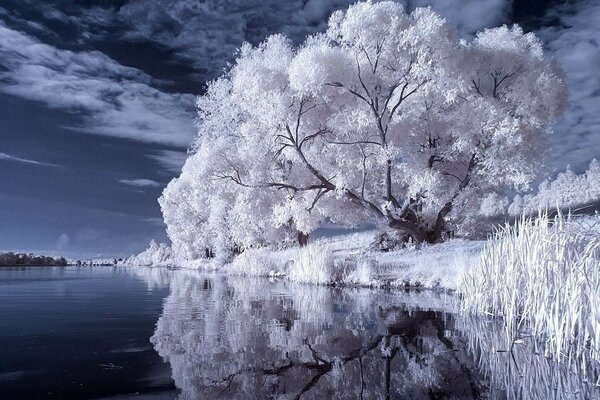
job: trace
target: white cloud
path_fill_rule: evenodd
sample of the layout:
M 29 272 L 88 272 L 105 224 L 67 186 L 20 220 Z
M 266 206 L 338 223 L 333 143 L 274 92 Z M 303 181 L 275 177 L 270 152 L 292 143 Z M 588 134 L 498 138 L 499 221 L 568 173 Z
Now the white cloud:
M 512 0 L 407 0 L 409 8 L 431 6 L 434 10 L 456 26 L 461 36 L 469 36 L 484 28 L 494 27 L 506 22 L 507 17 L 511 10 Z
M 559 26 L 542 29 L 539 33 L 546 43 L 550 51 L 563 67 L 569 92 L 569 106 L 564 117 L 556 127 L 552 140 L 552 164 L 562 170 L 567 163 L 578 169 L 585 167 L 591 159 L 600 156 L 600 4 L 597 0 L 586 0 L 557 7 L 550 13 L 549 18 L 557 18 L 560 22 Z
M 158 152 L 147 156 L 156 161 L 164 167 L 168 172 L 173 173 L 180 173 L 181 169 L 185 162 L 188 156 L 186 152 L 171 150 L 161 150 Z
M 165 226 L 164 221 L 162 217 L 145 217 L 147 218 L 142 218 L 142 220 L 149 223 L 153 225 L 158 225 L 156 226 L 164 227 Z
M 0 152 L 0 160 L 12 161 L 22 163 L 37 165 L 42 166 L 50 166 L 55 167 L 56 165 L 54 164 L 41 162 L 29 159 L 19 157 L 7 154 L 7 153 Z
M 135 187 L 158 187 L 162 186 L 162 184 L 150 179 L 141 178 L 137 179 L 123 179 L 118 182 Z
M 85 132 L 170 145 L 187 146 L 194 133 L 193 120 L 194 116 L 193 107 L 194 96 L 187 94 L 169 94 L 153 88 L 151 77 L 136 69 L 124 66 L 98 51 L 74 52 L 55 48 L 21 32 L 9 28 L 0 21 L 0 63 L 6 70 L 0 73 L 0 90 L 26 99 L 44 102 L 51 107 L 81 113 L 83 125 L 71 128 Z

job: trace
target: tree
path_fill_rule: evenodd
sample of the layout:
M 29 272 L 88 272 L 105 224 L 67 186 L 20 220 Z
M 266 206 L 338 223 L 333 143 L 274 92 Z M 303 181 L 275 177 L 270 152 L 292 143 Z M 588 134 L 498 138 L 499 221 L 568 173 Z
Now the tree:
M 155 240 L 151 240 L 148 248 L 139 254 L 131 256 L 122 263 L 124 265 L 147 266 L 153 266 L 168 265 L 172 261 L 173 255 L 172 248 L 163 243 L 158 244 Z M 107 265 L 117 265 L 117 260 L 113 259 L 111 260 L 94 260 L 92 264 Z
M 522 214 L 530 215 L 534 215 L 541 210 L 547 209 L 551 211 L 560 210 L 564 212 L 571 210 L 577 213 L 592 213 L 597 210 L 600 205 L 600 163 L 597 159 L 593 159 L 590 163 L 588 169 L 581 174 L 576 174 L 568 167 L 565 171 L 558 174 L 553 180 L 547 179 L 540 184 L 536 193 L 522 195 L 516 195 L 512 203 L 508 209 L 508 213 L 512 216 L 518 216 Z
M 397 2 L 359 3 L 331 15 L 326 33 L 310 37 L 296 50 L 286 38 L 276 34 L 257 47 L 245 44 L 232 68 L 209 86 L 206 94 L 198 99 L 200 130 L 179 180 L 186 180 L 187 189 L 176 180 L 165 190 L 161 203 L 170 235 L 192 222 L 176 217 L 185 209 L 202 204 L 202 215 L 194 220 L 212 235 L 229 234 L 227 241 L 243 246 L 289 240 L 297 230 L 307 235 L 325 219 L 348 225 L 373 219 L 417 242 L 439 242 L 450 229 L 467 234 L 483 199 L 508 188 L 519 191 L 526 188 L 536 175 L 543 153 L 543 134 L 562 111 L 566 90 L 554 64 L 544 58 L 541 42 L 531 32 L 526 34 L 517 26 L 484 30 L 470 43 L 458 39 L 454 28 L 429 8 L 419 8 L 407 15 Z M 196 197 L 184 196 L 192 189 Z
M 63 257 L 57 257 L 55 258 L 47 256 L 36 256 L 32 253 L 27 254 L 23 253 L 18 253 L 10 252 L 4 253 L 0 252 L 0 266 L 32 265 L 33 266 L 66 266 L 68 261 Z

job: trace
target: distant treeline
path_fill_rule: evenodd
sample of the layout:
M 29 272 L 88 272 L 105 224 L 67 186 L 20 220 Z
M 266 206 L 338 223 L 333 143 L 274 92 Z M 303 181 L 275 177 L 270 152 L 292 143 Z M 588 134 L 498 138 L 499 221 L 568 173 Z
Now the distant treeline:
M 55 258 L 47 256 L 37 256 L 32 254 L 18 253 L 9 252 L 7 253 L 0 253 L 0 266 L 30 265 L 35 266 L 67 266 L 67 260 L 62 257 Z

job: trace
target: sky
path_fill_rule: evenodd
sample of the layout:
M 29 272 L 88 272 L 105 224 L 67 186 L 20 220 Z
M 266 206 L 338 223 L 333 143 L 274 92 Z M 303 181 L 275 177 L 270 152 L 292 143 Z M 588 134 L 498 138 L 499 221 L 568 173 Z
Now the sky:
M 307 34 L 324 31 L 331 11 L 349 6 L 355 0 L 54 0 L 0 0 L 0 251 L 22 251 L 71 257 L 126 256 L 143 250 L 151 239 L 167 241 L 157 200 L 163 188 L 181 169 L 189 143 L 197 130 L 194 105 L 196 96 L 203 94 L 207 82 L 221 75 L 244 40 L 257 45 L 272 33 L 283 33 L 299 44 Z M 576 172 L 584 169 L 592 158 L 600 156 L 600 3 L 596 0 L 402 0 L 408 10 L 429 5 L 457 26 L 461 35 L 468 40 L 481 28 L 517 23 L 539 35 L 545 43 L 547 54 L 563 67 L 570 97 L 569 107 L 548 139 L 546 176 L 571 166 Z

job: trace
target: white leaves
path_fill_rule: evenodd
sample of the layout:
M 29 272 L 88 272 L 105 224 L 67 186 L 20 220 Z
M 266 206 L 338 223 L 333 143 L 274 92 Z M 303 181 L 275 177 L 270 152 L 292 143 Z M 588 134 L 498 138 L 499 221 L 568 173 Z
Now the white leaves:
M 301 94 L 316 95 L 321 93 L 327 89 L 327 84 L 332 84 L 338 82 L 346 82 L 354 72 L 352 68 L 353 60 L 348 53 L 343 51 L 339 47 L 331 46 L 325 37 L 321 36 L 317 36 L 309 39 L 305 45 L 298 51 L 290 65 L 289 72 L 289 79 L 291 88 Z
M 527 55 L 534 57 L 541 61 L 543 60 L 543 46 L 541 41 L 532 33 L 525 34 L 520 26 L 515 24 L 511 27 L 504 25 L 500 27 L 490 29 L 486 29 L 478 33 L 474 41 L 474 45 L 482 49 L 485 49 L 500 55 L 506 55 L 507 53 Z M 507 62 L 512 60 L 506 60 Z
M 345 12 L 333 13 L 326 34 L 311 36 L 296 50 L 284 36 L 272 36 L 256 48 L 246 44 L 229 72 L 209 86 L 208 92 L 197 101 L 201 123 L 193 154 L 184 167 L 180 178 L 166 188 L 161 205 L 174 247 L 202 254 L 203 246 L 222 249 L 284 243 L 299 232 L 310 233 L 325 219 L 348 225 L 395 214 L 399 205 L 412 202 L 421 226 L 433 226 L 444 203 L 453 202 L 451 218 L 457 224 L 473 224 L 473 219 L 503 212 L 507 202 L 493 194 L 508 188 L 522 189 L 533 180 L 543 152 L 537 147 L 542 134 L 559 113 L 564 102 L 563 85 L 551 64 L 544 59 L 538 39 L 516 27 L 503 27 L 484 31 L 471 43 L 459 42 L 454 28 L 427 7 L 408 14 L 394 1 L 356 3 Z
M 491 217 L 499 215 L 505 215 L 508 205 L 509 201 L 506 197 L 502 196 L 495 192 L 491 192 L 484 196 L 480 206 L 479 213 L 480 214 L 487 217 Z
M 357 48 L 364 47 L 368 48 L 375 46 L 394 33 L 391 29 L 404 28 L 406 24 L 407 17 L 401 4 L 391 1 L 382 1 L 377 3 L 365 2 L 359 2 L 349 7 L 346 12 L 338 11 L 333 13 L 329 21 L 329 27 L 326 34 L 332 39 L 345 46 Z
M 535 214 L 538 210 L 548 208 L 552 209 L 556 207 L 575 207 L 585 205 L 600 200 L 600 164 L 595 158 L 589 165 L 588 169 L 583 174 L 576 174 L 569 168 L 565 171 L 560 173 L 552 180 L 549 179 L 542 182 L 538 188 L 537 193 L 520 196 L 515 197 L 509 209 L 510 215 L 516 215 L 525 214 L 530 215 Z

